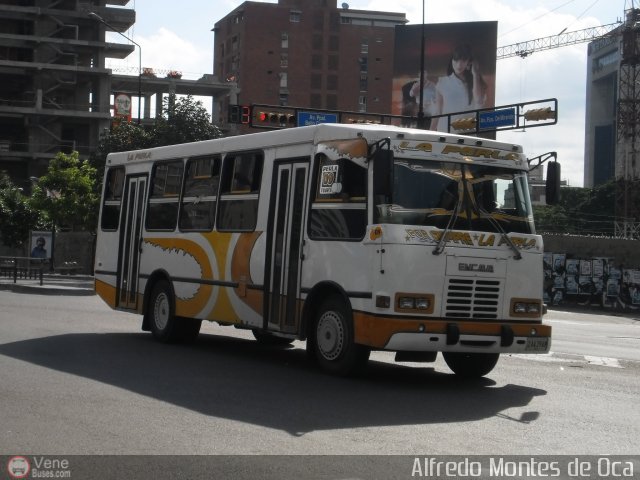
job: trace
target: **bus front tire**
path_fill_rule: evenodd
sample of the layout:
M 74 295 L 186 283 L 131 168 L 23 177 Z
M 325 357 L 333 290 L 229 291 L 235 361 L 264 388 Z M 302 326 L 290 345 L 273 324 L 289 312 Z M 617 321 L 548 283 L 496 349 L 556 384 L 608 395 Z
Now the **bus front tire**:
M 170 288 L 168 282 L 163 280 L 158 282 L 154 285 L 149 301 L 147 314 L 149 318 L 150 327 L 154 338 L 163 343 L 188 342 L 194 341 L 197 337 L 199 333 L 201 325 L 201 320 L 186 318 L 178 318 L 175 314 L 175 306 L 173 296 Z
M 484 376 L 491 372 L 498 362 L 499 357 L 499 353 L 473 353 L 451 352 L 443 352 L 443 358 L 450 369 L 458 376 L 466 378 L 479 378 Z
M 307 348 L 312 349 L 316 360 L 322 369 L 331 373 L 339 375 L 349 375 L 355 373 L 365 366 L 370 354 L 370 348 L 354 343 L 354 333 L 352 316 L 342 300 L 337 296 L 332 296 L 323 302 L 316 316 L 312 333 L 313 338 L 307 343 Z

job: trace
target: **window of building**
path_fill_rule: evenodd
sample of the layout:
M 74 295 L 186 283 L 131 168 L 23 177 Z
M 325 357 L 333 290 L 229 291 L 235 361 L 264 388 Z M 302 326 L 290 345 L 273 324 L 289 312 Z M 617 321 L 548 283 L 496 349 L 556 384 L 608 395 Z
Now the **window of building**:
M 323 46 L 323 36 L 320 34 L 314 34 L 312 37 L 312 49 L 317 50 L 322 50 Z
M 362 167 L 347 159 L 331 160 L 323 155 L 319 155 L 316 163 L 315 186 L 315 196 L 312 206 L 309 221 L 309 235 L 312 239 L 335 240 L 361 240 L 365 234 L 367 221 L 367 169 Z
M 327 90 L 338 90 L 338 76 L 336 75 L 328 75 L 327 78 Z
M 288 48 L 289 38 L 288 33 L 286 32 L 282 32 L 281 35 L 281 48 L 286 49 Z
M 146 222 L 146 230 L 161 230 L 170 231 L 175 230 L 177 222 L 180 190 L 184 166 L 182 159 L 155 164 L 152 171 L 151 190 L 147 211 Z
M 323 64 L 321 55 L 312 55 L 311 58 L 311 68 L 316 69 L 321 69 Z
M 328 94 L 326 97 L 326 108 L 332 110 L 336 110 L 338 109 L 337 104 L 338 106 L 337 99 L 337 95 L 333 94 Z
M 360 70 L 362 72 L 367 72 L 368 70 L 368 57 L 364 56 L 362 56 L 359 58 Z
M 260 184 L 262 176 L 263 158 L 262 152 L 242 152 L 244 153 L 228 154 L 225 158 L 221 185 L 217 229 L 221 231 L 251 231 L 255 229 L 257 218 Z
M 107 173 L 104 195 L 104 201 L 102 209 L 101 224 L 102 230 L 117 230 L 119 225 L 120 211 L 124 185 L 125 171 L 123 167 L 109 169 Z
M 336 55 L 330 55 L 328 58 L 328 69 L 333 71 L 338 70 L 339 66 L 339 57 Z
M 280 58 L 280 66 L 284 68 L 287 68 L 288 66 L 288 53 L 281 53 Z
M 364 74 L 361 74 L 360 77 L 360 91 L 367 91 L 368 89 L 368 75 Z
M 233 36 L 231 40 L 231 50 L 233 51 L 237 51 L 239 46 L 239 41 L 238 36 Z
M 361 112 L 366 112 L 367 104 L 367 97 L 364 95 L 360 95 L 362 96 L 359 96 L 358 104 L 359 108 L 358 111 Z
M 290 22 L 295 23 L 297 23 L 301 21 L 301 12 L 297 10 L 291 10 L 290 13 L 289 18 Z
M 208 231 L 213 230 L 220 175 L 221 160 L 219 156 L 207 156 L 187 160 L 182 200 L 180 208 L 179 225 L 180 230 L 193 230 Z
M 320 94 L 311 94 L 310 97 L 310 106 L 313 108 L 322 108 L 322 98 Z
M 339 49 L 339 37 L 335 35 L 333 35 L 329 37 L 329 44 L 328 42 L 329 47 L 329 51 L 338 51 Z
M 279 77 L 280 75 L 280 88 L 287 88 L 288 84 L 288 76 L 286 72 L 280 72 Z
M 289 101 L 289 95 L 285 93 L 281 93 L 279 96 L 279 105 L 282 106 L 287 106 Z
M 361 53 L 366 54 L 368 53 L 368 39 L 362 39 L 361 46 Z
M 321 89 L 322 87 L 322 76 L 319 74 L 313 73 L 315 74 L 311 74 L 310 81 L 311 79 L 311 89 Z
M 313 28 L 316 30 L 323 30 L 324 26 L 324 15 L 320 14 L 313 16 Z
M 244 13 L 242 12 L 240 12 L 233 17 L 233 22 L 234 24 L 238 24 L 241 23 L 244 19 Z
M 352 19 L 349 17 L 341 17 L 341 19 L 340 19 L 342 24 L 350 24 L 352 23 Z

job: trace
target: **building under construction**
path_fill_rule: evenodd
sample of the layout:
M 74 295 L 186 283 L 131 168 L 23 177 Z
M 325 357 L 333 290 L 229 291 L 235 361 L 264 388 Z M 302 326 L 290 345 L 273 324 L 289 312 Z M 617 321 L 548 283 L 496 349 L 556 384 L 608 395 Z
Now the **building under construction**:
M 625 11 L 625 20 L 620 26 L 608 34 L 598 38 L 589 43 L 588 55 L 586 113 L 584 179 L 585 187 L 592 187 L 615 179 L 617 187 L 615 229 L 617 237 L 640 238 L 640 162 L 640 23 L 640 9 L 632 8 Z
M 229 94 L 233 86 L 226 82 L 219 82 L 210 73 L 197 80 L 182 79 L 178 71 L 165 76 L 139 65 L 135 75 L 113 75 L 111 69 L 105 68 L 106 58 L 122 59 L 136 51 L 141 62 L 140 46 L 124 34 L 136 21 L 135 11 L 126 7 L 130 0 L 0 0 L 0 155 L 0 171 L 7 171 L 16 183 L 28 191 L 31 179 L 45 173 L 49 161 L 59 152 L 78 151 L 85 159 L 96 146 L 102 133 L 110 127 L 114 93 L 122 93 L 142 107 L 131 115 L 139 120 L 152 122 L 151 107 L 154 101 L 156 112 L 160 111 L 164 96 L 170 93 L 215 97 Z M 109 30 L 122 35 L 121 43 L 110 42 L 105 39 Z

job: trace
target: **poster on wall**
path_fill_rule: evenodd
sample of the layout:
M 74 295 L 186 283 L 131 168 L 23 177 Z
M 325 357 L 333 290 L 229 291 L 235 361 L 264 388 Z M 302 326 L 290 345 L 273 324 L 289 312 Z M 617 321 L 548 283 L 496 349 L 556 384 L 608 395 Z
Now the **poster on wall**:
M 392 114 L 417 117 L 421 95 L 424 117 L 491 107 L 495 106 L 496 61 L 497 37 L 497 21 L 486 22 L 476 22 L 429 24 L 424 27 L 424 64 L 423 87 L 421 92 L 420 80 L 422 25 L 396 26 L 395 33 L 394 69 L 392 88 Z M 433 119 L 427 127 L 434 130 L 457 133 L 452 127 L 450 131 L 448 117 L 444 117 L 437 119 Z
M 32 258 L 45 259 L 51 259 L 52 233 L 51 231 L 31 231 L 30 238 L 30 255 Z
M 594 258 L 592 261 L 592 268 L 593 272 L 592 273 L 593 277 L 602 277 L 604 274 L 604 259 L 600 258 Z
M 580 273 L 581 275 L 590 276 L 592 275 L 592 262 L 589 260 L 580 260 Z
M 566 258 L 566 254 L 557 254 L 553 253 L 553 268 L 554 288 L 564 288 L 565 284 L 566 273 L 565 266 Z
M 566 274 L 569 275 L 577 275 L 579 271 L 580 260 L 576 259 L 567 259 L 566 262 Z
M 632 305 L 640 305 L 640 270 L 630 270 L 630 281 L 628 285 L 630 298 Z

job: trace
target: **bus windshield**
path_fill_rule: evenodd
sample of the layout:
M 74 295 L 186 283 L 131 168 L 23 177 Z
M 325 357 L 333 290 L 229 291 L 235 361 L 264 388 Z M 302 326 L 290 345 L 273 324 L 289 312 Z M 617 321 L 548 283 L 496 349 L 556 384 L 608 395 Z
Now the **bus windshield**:
M 391 197 L 376 205 L 374 223 L 380 223 L 431 226 L 444 229 L 449 225 L 453 229 L 503 233 L 501 232 L 535 233 L 526 172 L 494 166 L 432 161 L 423 161 L 396 159 L 394 167 L 394 179 Z

